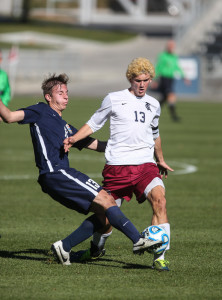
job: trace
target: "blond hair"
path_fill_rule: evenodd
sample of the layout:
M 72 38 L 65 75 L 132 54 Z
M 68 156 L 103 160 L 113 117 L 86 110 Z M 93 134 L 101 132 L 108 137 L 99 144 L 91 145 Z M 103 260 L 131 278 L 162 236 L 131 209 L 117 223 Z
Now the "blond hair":
M 129 81 L 130 81 L 134 78 L 142 74 L 149 74 L 151 79 L 155 77 L 155 70 L 153 65 L 148 59 L 140 57 L 136 58 L 129 64 L 126 72 L 126 76 Z

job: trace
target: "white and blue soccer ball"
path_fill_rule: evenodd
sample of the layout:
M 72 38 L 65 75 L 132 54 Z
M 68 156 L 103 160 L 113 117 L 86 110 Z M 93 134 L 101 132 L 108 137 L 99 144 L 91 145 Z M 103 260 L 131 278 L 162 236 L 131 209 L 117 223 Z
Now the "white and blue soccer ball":
M 156 241 L 156 240 L 160 240 L 164 243 L 162 245 L 148 252 L 155 254 L 160 254 L 164 252 L 167 247 L 169 243 L 169 237 L 165 230 L 159 226 L 153 225 L 144 229 L 143 233 L 142 231 L 142 235 L 145 239 L 146 238 Z

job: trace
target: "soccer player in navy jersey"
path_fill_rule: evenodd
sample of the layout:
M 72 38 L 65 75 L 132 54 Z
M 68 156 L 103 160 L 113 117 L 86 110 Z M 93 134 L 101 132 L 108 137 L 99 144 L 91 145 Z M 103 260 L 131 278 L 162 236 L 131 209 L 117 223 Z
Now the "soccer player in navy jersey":
M 126 72 L 126 76 L 130 84 L 129 88 L 123 90 L 110 93 L 103 100 L 100 108 L 95 112 L 87 123 L 75 134 L 64 141 L 65 151 L 76 142 L 86 137 L 100 129 L 108 119 L 110 122 L 110 135 L 105 152 L 106 163 L 103 172 L 103 188 L 111 193 L 119 206 L 122 204 L 123 200 L 130 201 L 134 193 L 138 202 L 141 203 L 147 199 L 150 202 L 153 212 L 151 223 L 159 226 L 165 229 L 170 239 L 170 226 L 167 215 L 165 192 L 165 188 L 162 178 L 164 174 L 166 178 L 169 171 L 174 171 L 171 167 L 166 164 L 162 150 L 159 129 L 159 119 L 161 112 L 160 104 L 156 99 L 146 94 L 148 87 L 155 75 L 154 67 L 148 59 L 139 57 L 135 59 L 129 64 Z M 100 232 L 96 232 L 91 243 L 91 248 L 79 255 L 79 261 L 95 258 L 104 253 L 105 240 L 112 233 L 110 228 L 102 236 Z M 169 271 L 169 263 L 165 258 L 165 253 L 154 255 L 153 268 L 160 271 Z
M 68 88 L 67 90 L 68 77 L 65 73 L 57 76 L 54 74 L 43 81 L 42 86 L 43 94 L 47 103 L 40 102 L 34 105 L 14 111 L 9 110 L 0 99 L 0 115 L 5 123 L 10 123 L 29 124 L 30 130 L 35 156 L 35 161 L 39 171 L 38 182 L 44 192 L 63 205 L 78 212 L 83 214 L 94 213 L 83 222 L 78 230 L 75 231 L 65 238 L 56 242 L 52 245 L 52 249 L 58 261 L 65 265 L 70 265 L 70 253 L 72 248 L 91 236 L 96 231 L 104 227 L 108 219 L 110 224 L 125 234 L 133 243 L 133 253 L 142 253 L 158 246 L 163 243 L 160 241 L 155 242 L 151 240 L 142 238 L 139 232 L 131 222 L 120 210 L 113 197 L 106 192 L 100 185 L 86 175 L 69 166 L 68 153 L 64 151 L 63 143 L 64 139 L 69 137 L 76 133 L 77 129 L 62 119 L 62 113 L 66 108 L 68 104 Z M 103 142 L 87 137 L 73 146 L 80 150 L 85 147 L 92 150 L 104 151 Z

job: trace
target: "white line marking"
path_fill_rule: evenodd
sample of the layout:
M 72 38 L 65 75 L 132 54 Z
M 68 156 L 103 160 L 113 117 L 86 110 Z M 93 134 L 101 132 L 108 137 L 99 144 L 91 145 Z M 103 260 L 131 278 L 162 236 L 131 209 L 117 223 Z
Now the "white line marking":
M 173 172 L 169 172 L 170 174 L 175 175 L 182 175 L 186 174 L 193 173 L 197 172 L 198 168 L 196 166 L 182 162 L 172 161 L 168 163 L 171 167 L 172 164 L 172 168 L 176 170 Z
M 175 171 L 173 172 L 169 172 L 169 175 L 184 175 L 197 172 L 199 170 L 198 169 L 195 165 L 184 163 L 186 162 L 170 161 L 168 162 L 167 162 L 171 167 L 175 169 Z M 38 175 L 30 174 L 10 174 L 8 175 L 0 175 L 0 180 L 28 180 L 37 179 Z M 101 173 L 87 173 L 87 175 L 91 178 L 103 179 Z M 92 160 L 92 157 L 83 155 L 80 157 L 84 156 L 84 159 L 87 160 L 87 159 Z M 101 167 L 101 171 L 102 173 L 102 169 Z M 97 160 L 97 159 L 98 158 L 94 159 Z

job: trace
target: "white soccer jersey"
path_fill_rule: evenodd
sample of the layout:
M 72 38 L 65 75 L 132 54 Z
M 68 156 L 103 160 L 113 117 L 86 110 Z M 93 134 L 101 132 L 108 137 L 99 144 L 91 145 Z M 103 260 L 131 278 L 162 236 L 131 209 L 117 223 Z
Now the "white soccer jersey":
M 158 101 L 151 96 L 145 95 L 141 98 L 138 98 L 131 93 L 127 89 L 120 91 L 111 93 L 106 96 L 103 101 L 100 108 L 97 110 L 87 123 L 94 132 L 100 129 L 109 118 L 110 120 L 110 137 L 108 141 L 105 153 L 106 163 L 110 165 L 138 165 L 149 162 L 155 163 L 154 156 L 154 141 L 159 135 L 159 131 L 158 127 L 160 112 L 160 106 Z

